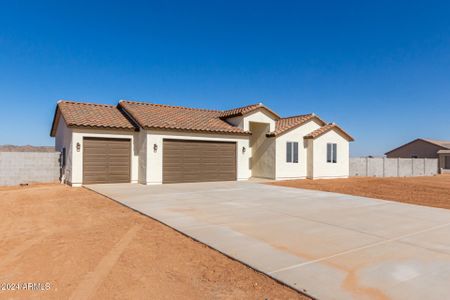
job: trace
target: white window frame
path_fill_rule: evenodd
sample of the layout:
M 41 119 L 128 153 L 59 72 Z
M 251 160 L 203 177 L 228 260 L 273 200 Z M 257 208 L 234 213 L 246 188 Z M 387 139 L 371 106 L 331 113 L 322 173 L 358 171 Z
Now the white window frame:
M 337 151 L 338 153 L 337 147 L 337 143 L 327 143 L 326 155 L 326 159 L 327 163 L 337 163 Z
M 286 163 L 299 163 L 299 142 L 295 141 L 287 141 L 286 144 Z M 295 153 L 295 146 L 296 144 L 297 152 L 298 153 Z M 289 153 L 289 149 L 290 151 L 290 156 Z

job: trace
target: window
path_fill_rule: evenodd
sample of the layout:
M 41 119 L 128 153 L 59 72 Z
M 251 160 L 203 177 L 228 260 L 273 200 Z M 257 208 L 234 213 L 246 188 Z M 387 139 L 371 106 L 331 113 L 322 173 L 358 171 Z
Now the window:
M 286 155 L 286 162 L 291 163 L 298 163 L 298 142 L 287 142 Z
M 328 143 L 327 146 L 327 162 L 330 163 L 337 163 L 337 144 L 333 143 Z

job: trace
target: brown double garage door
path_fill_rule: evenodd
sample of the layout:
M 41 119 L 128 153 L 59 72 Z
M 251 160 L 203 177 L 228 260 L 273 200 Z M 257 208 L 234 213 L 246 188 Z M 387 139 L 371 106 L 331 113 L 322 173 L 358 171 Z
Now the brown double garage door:
M 218 181 L 231 181 L 236 180 L 237 175 L 236 154 L 236 143 L 230 142 L 220 142 L 177 140 L 170 140 L 168 139 L 163 141 L 163 183 L 199 182 Z M 84 138 L 83 143 L 83 183 L 88 184 L 111 183 L 128 183 L 131 179 L 131 141 L 127 139 Z M 150 169 L 149 172 L 155 171 Z
M 130 182 L 131 168 L 131 143 L 130 139 L 118 139 L 96 138 L 83 138 L 83 183 L 86 184 L 111 183 L 126 183 Z
M 163 142 L 163 183 L 198 182 L 223 181 L 231 181 L 236 180 L 237 175 L 236 156 L 236 143 L 232 142 L 219 142 L 165 139 Z

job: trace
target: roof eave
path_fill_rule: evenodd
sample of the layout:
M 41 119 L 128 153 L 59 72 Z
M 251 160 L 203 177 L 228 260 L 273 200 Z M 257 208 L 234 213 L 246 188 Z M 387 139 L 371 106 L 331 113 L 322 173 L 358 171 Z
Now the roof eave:
M 147 126 L 146 126 L 142 129 L 149 130 L 154 130 L 182 132 L 197 132 L 211 134 L 232 135 L 240 135 L 247 136 L 252 135 L 252 133 L 248 131 L 236 132 L 230 131 L 210 130 L 194 129 L 174 128 L 170 128 L 151 126 L 153 127 Z
M 139 129 L 135 127 L 133 128 L 126 127 L 110 126 L 89 125 L 83 125 L 71 124 L 67 124 L 67 127 L 70 128 L 92 129 L 113 130 L 130 131 L 139 131 Z
M 63 116 L 59 107 L 59 104 L 65 100 L 58 100 L 55 108 L 54 115 L 50 132 L 50 137 L 56 137 L 57 130 L 59 122 L 59 120 L 62 118 L 64 121 L 64 116 Z
M 50 137 L 55 137 L 56 135 L 56 131 L 57 127 L 56 123 L 58 122 L 60 118 L 60 114 L 59 111 L 58 106 L 56 106 L 52 123 L 52 126 L 50 132 Z
M 444 149 L 440 150 L 436 153 L 441 154 L 450 154 L 450 149 L 446 150 L 448 149 Z
M 325 134 L 326 133 L 330 132 L 332 130 L 336 130 L 340 132 L 349 142 L 351 142 L 355 141 L 355 139 L 344 131 L 344 130 L 337 126 L 333 126 L 335 127 L 330 127 L 330 128 L 322 132 L 316 136 L 310 136 L 308 135 L 304 136 L 304 139 L 316 139 L 321 136 Z
M 399 146 L 383 154 L 388 155 L 393 152 L 400 149 L 417 141 L 421 141 L 437 146 L 442 148 L 443 149 L 450 149 L 435 143 L 429 140 L 422 138 L 417 138 L 409 142 Z
M 264 105 L 260 105 L 244 113 L 240 112 L 235 113 L 222 116 L 219 117 L 222 119 L 226 119 L 241 116 L 243 116 L 253 112 L 261 108 L 266 110 L 274 116 L 275 116 L 276 119 L 281 119 L 281 116 L 276 113 L 275 112 Z
M 289 128 L 277 133 L 273 132 L 268 133 L 267 132 L 266 137 L 277 137 L 289 132 L 292 130 L 296 129 L 304 125 L 308 122 L 314 119 L 318 120 L 322 125 L 320 126 L 323 126 L 327 123 L 320 118 L 320 117 L 313 113 L 307 118 L 307 119 L 300 123 L 295 125 L 295 126 Z

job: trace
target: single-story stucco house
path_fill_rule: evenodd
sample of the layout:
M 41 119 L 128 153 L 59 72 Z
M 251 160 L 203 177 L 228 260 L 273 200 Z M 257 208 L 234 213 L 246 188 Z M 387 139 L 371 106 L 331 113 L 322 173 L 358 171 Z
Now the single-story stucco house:
M 117 106 L 67 101 L 62 100 L 57 103 L 50 136 L 55 137 L 56 150 L 61 152 L 61 180 L 75 187 L 85 184 L 126 182 L 148 184 L 213 181 L 247 180 L 253 176 L 278 180 L 306 178 L 344 178 L 349 176 L 349 143 L 354 139 L 336 124 L 325 122 L 315 114 L 282 117 L 261 103 L 224 111 L 192 108 L 121 100 Z
M 438 158 L 438 165 L 441 173 L 450 173 L 450 141 L 445 141 L 419 138 L 398 147 L 384 154 L 389 158 Z

